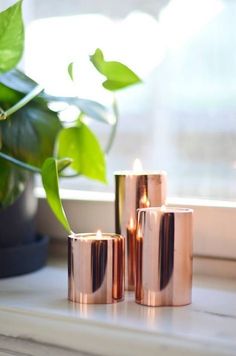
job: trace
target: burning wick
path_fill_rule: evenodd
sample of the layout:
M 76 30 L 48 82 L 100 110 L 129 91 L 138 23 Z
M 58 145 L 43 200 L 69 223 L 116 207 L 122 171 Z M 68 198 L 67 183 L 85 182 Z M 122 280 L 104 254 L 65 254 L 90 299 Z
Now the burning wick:
M 143 171 L 143 169 L 142 164 L 140 160 L 136 158 L 134 161 L 133 166 L 133 171 L 137 173 L 141 171 Z
M 135 229 L 134 219 L 131 217 L 129 222 L 128 229 L 132 231 L 132 230 L 136 230 Z

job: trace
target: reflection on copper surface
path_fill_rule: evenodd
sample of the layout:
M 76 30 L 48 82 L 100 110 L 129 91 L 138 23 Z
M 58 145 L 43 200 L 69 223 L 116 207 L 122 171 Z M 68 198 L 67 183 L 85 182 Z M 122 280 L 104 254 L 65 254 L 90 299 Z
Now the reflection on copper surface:
M 103 234 L 100 239 L 98 235 L 92 234 L 79 234 L 69 236 L 68 241 L 68 296 L 69 300 L 80 303 L 113 303 L 123 299 L 124 289 L 124 237 L 114 234 Z
M 143 208 L 151 206 L 161 206 L 165 204 L 166 198 L 166 172 L 151 172 L 147 174 L 143 171 L 130 171 L 128 172 L 119 172 L 115 173 L 116 192 L 115 207 L 115 228 L 116 233 L 120 234 L 126 238 L 125 267 L 125 288 L 128 290 L 134 290 L 135 284 L 135 245 L 136 225 L 136 212 L 137 208 Z M 130 224 L 131 220 L 134 228 L 130 228 Z
M 185 305 L 191 303 L 192 277 L 192 215 L 193 211 L 191 209 L 171 208 L 147 208 L 138 210 L 138 222 L 139 232 L 136 237 L 136 302 L 142 304 L 150 306 L 172 306 Z
M 127 275 L 125 276 L 125 280 L 127 284 L 129 280 L 134 286 L 135 281 L 134 279 L 135 275 L 131 272 L 134 271 L 135 267 L 135 253 L 134 255 L 136 240 L 136 228 L 134 225 L 133 218 L 131 218 L 131 221 L 132 223 L 128 225 L 126 233 L 126 239 L 127 239 L 126 243 L 126 247 L 127 255 L 131 257 L 126 261 L 127 265 Z
M 144 189 L 144 192 L 140 199 L 139 203 L 139 207 L 142 208 L 150 207 L 150 201 L 148 199 L 146 191 Z
M 167 213 L 162 216 L 160 227 L 159 243 L 161 247 L 159 251 L 160 268 L 161 272 L 160 281 L 160 290 L 164 289 L 168 284 L 172 275 L 173 270 L 174 258 L 174 213 Z

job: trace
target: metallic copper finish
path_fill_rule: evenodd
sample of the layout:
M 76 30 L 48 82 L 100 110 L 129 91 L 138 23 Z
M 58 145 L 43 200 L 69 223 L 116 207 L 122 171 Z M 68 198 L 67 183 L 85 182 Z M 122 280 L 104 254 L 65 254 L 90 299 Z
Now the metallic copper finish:
M 193 212 L 191 209 L 177 208 L 147 208 L 138 210 L 138 230 L 136 238 L 136 302 L 148 306 L 177 306 L 186 305 L 191 303 L 192 280 L 192 218 Z
M 166 198 L 166 172 L 153 172 L 142 174 L 138 174 L 132 171 L 120 172 L 115 173 L 116 192 L 115 207 L 115 229 L 116 233 L 120 234 L 126 238 L 125 261 L 125 289 L 132 291 L 135 289 L 135 243 L 137 208 L 143 208 L 153 206 L 161 206 L 165 204 Z
M 114 303 L 123 299 L 124 293 L 124 238 L 116 234 L 102 234 L 102 237 L 98 239 L 95 234 L 74 234 L 69 236 L 68 241 L 68 299 L 74 302 L 90 304 L 99 304 Z

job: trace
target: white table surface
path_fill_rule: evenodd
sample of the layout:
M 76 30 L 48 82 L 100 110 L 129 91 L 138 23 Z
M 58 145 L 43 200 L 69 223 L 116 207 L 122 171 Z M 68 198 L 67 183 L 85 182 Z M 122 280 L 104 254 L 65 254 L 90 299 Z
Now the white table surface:
M 35 342 L 59 347 L 68 352 L 78 351 L 94 355 L 133 355 L 137 356 L 162 355 L 236 355 L 236 279 L 222 279 L 204 276 L 194 277 L 193 300 L 192 306 L 178 307 L 153 308 L 137 305 L 134 301 L 132 293 L 127 293 L 125 301 L 111 305 L 83 305 L 70 303 L 67 299 L 67 273 L 65 263 L 51 262 L 50 265 L 35 273 L 15 278 L 0 280 L 0 337 L 5 336 L 22 340 L 30 340 Z

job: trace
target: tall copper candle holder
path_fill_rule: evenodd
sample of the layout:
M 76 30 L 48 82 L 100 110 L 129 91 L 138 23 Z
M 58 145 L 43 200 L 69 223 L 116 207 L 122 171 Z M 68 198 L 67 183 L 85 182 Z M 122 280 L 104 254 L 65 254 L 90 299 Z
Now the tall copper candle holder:
M 101 304 L 114 303 L 122 300 L 124 296 L 124 238 L 116 234 L 102 234 L 99 232 L 96 234 L 73 234 L 68 237 L 68 299 L 74 302 L 90 304 Z
M 138 229 L 136 239 L 137 246 L 136 265 L 136 302 L 148 306 L 177 306 L 186 305 L 191 303 L 192 280 L 192 216 L 193 212 L 191 209 L 177 208 L 167 208 L 164 207 L 160 208 L 138 209 Z
M 166 200 L 166 173 L 162 171 L 160 172 L 147 172 L 140 169 L 136 169 L 132 171 L 115 172 L 115 231 L 125 237 L 126 241 L 125 258 L 125 289 L 132 291 L 135 289 L 135 251 L 136 221 L 137 209 L 152 206 L 162 206 Z

